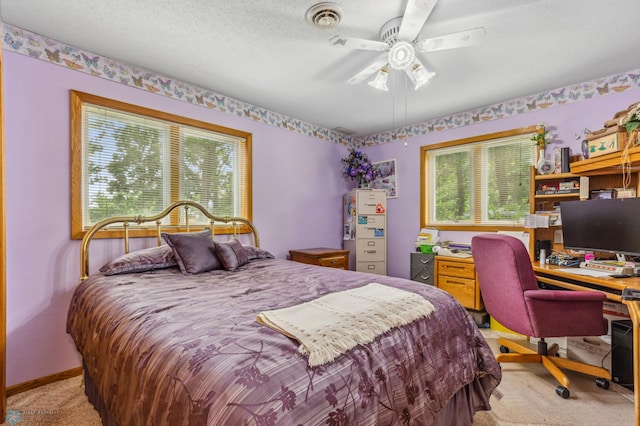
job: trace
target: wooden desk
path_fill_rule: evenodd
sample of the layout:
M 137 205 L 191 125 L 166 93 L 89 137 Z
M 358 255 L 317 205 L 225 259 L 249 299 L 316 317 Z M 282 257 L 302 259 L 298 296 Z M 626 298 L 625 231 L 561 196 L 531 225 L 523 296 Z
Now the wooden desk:
M 639 301 L 622 301 L 621 294 L 625 287 L 640 289 L 640 277 L 621 278 L 601 277 L 596 277 L 574 274 L 562 271 L 566 267 L 551 265 L 541 266 L 537 263 L 533 263 L 533 268 L 537 278 L 540 283 L 570 290 L 584 290 L 603 291 L 609 300 L 621 302 L 627 305 L 633 326 L 633 350 L 635 421 L 636 426 L 640 426 L 640 305 Z

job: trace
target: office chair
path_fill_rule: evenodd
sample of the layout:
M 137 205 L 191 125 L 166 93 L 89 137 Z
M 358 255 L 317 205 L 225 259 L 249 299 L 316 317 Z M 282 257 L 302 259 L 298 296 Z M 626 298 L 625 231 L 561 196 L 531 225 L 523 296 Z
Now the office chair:
M 559 369 L 562 368 L 580 372 L 597 377 L 596 382 L 599 387 L 607 389 L 611 378 L 609 371 L 603 368 L 554 356 L 549 353 L 545 338 L 552 337 L 581 336 L 599 336 L 607 333 L 608 327 L 607 321 L 603 316 L 603 302 L 606 297 L 604 293 L 596 291 L 568 291 L 540 289 L 527 250 L 522 241 L 511 236 L 489 233 L 476 235 L 472 240 L 472 254 L 482 295 L 487 312 L 497 321 L 512 331 L 526 336 L 539 338 L 537 352 L 525 346 L 504 338 L 498 340 L 501 353 L 496 356 L 497 362 L 541 363 L 560 384 L 556 389 L 556 393 L 565 399 L 569 397 L 569 378 Z M 510 349 L 517 353 L 509 353 Z

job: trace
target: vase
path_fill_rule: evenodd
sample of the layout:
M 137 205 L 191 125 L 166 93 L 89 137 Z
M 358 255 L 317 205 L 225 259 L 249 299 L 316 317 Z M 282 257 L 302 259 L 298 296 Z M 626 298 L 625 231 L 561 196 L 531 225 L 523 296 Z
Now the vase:
M 360 182 L 359 180 L 358 188 L 361 189 L 369 189 L 370 187 L 370 182 L 365 180 L 361 180 Z
M 543 174 L 542 175 L 551 173 L 553 171 L 553 167 L 552 163 L 545 158 L 545 150 L 543 147 L 539 152 L 539 158 L 536 164 L 536 168 L 539 174 Z

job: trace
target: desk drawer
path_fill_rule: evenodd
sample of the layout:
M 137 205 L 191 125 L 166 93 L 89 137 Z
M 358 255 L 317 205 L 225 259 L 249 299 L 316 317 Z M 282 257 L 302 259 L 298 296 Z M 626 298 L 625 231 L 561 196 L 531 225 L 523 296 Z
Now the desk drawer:
M 442 260 L 438 262 L 438 271 L 437 271 L 439 275 L 445 275 L 457 277 L 467 278 L 475 280 L 475 268 L 473 263 L 465 263 L 453 261 Z
M 472 309 L 478 309 L 475 298 L 476 298 L 476 283 L 474 279 L 468 279 L 456 277 L 439 275 L 438 278 L 438 287 L 443 290 L 449 293 L 459 301 L 464 307 Z

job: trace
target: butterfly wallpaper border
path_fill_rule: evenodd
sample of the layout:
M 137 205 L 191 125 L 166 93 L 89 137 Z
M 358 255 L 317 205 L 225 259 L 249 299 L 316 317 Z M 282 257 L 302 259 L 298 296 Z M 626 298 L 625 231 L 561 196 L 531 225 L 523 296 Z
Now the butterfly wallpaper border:
M 62 43 L 2 22 L 3 48 L 15 52 L 81 72 L 182 101 L 231 114 L 247 119 L 316 138 L 347 146 L 359 147 L 376 145 L 470 125 L 589 99 L 599 96 L 640 88 L 640 70 L 635 70 L 507 101 L 481 108 L 374 134 L 363 137 L 353 137 L 219 94 L 213 91 L 184 82 L 174 80 L 148 70 L 115 61 Z

